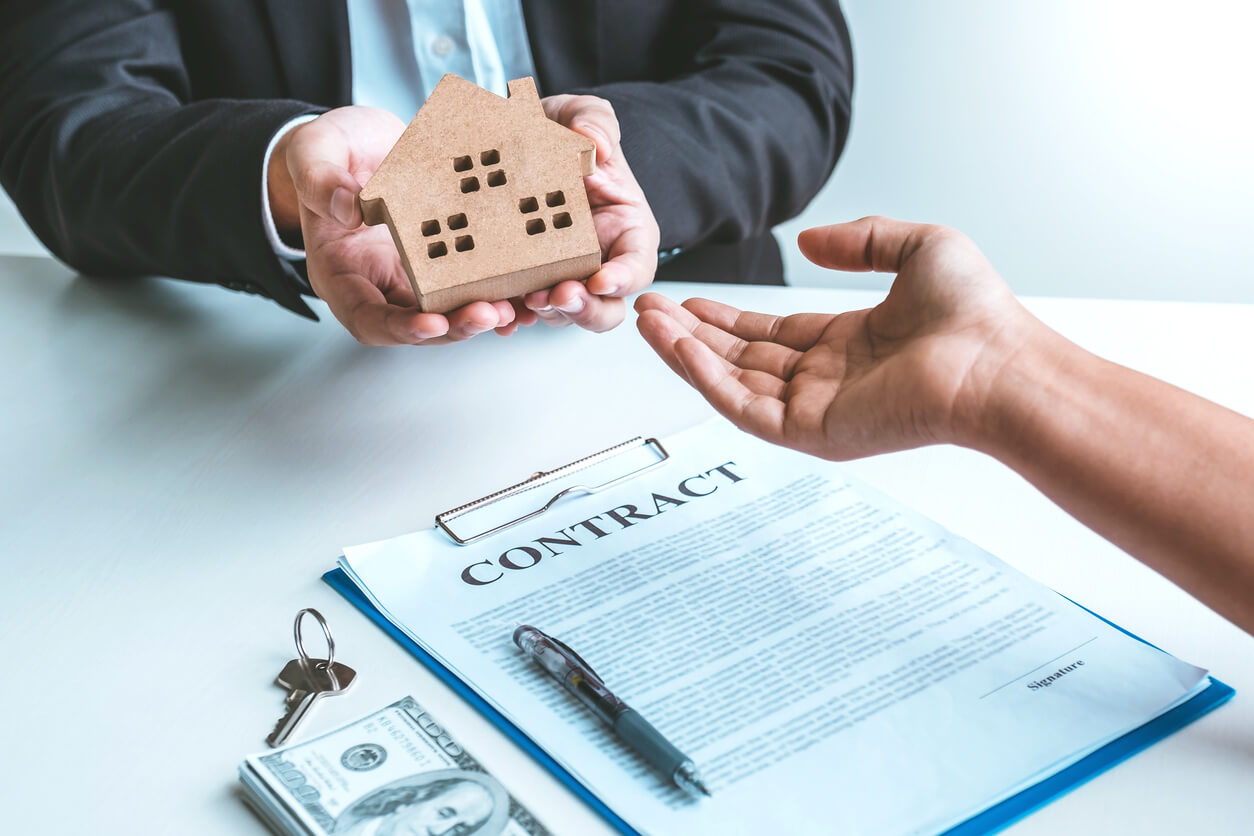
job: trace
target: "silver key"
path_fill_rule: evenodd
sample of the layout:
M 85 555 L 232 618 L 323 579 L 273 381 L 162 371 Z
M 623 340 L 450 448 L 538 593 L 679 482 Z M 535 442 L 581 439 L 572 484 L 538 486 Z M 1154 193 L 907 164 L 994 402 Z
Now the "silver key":
M 326 666 L 326 660 L 318 659 L 295 659 L 288 662 L 273 683 L 290 692 L 297 690 L 308 690 L 308 679 L 306 673 L 308 666 L 315 665 Z M 337 668 L 342 666 L 336 662 Z
M 326 660 L 308 659 L 296 659 L 287 664 L 276 679 L 276 683 L 288 690 L 285 712 L 266 741 L 272 747 L 279 747 L 285 743 L 316 702 L 323 697 L 341 694 L 353 684 L 356 674 L 353 669 L 339 662 L 333 662 L 328 666 Z

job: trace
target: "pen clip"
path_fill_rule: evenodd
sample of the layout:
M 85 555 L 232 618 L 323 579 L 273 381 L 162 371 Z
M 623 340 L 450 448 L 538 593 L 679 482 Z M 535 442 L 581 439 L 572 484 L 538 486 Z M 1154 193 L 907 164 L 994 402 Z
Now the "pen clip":
M 557 646 L 576 660 L 593 679 L 603 686 L 605 682 L 586 661 L 576 652 L 562 641 L 551 635 L 545 634 L 551 643 Z

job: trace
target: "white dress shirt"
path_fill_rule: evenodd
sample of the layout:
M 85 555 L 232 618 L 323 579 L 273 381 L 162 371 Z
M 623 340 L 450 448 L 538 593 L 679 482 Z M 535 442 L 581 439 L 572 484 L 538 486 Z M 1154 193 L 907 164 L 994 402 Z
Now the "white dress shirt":
M 452 72 L 504 97 L 509 79 L 536 75 L 520 0 L 346 0 L 349 25 L 353 103 L 389 110 L 408 124 L 444 74 Z M 291 260 L 303 259 L 306 253 L 281 241 L 269 207 L 267 172 L 270 158 L 279 138 L 297 125 L 315 118 L 312 114 L 289 121 L 275 135 L 264 153 L 261 182 L 262 221 L 272 247 L 278 256 Z

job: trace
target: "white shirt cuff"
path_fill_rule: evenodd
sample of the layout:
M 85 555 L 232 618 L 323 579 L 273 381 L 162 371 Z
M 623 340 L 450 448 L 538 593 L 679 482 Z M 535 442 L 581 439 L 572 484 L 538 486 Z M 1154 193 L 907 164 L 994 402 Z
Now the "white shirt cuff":
M 272 153 L 280 138 L 293 128 L 317 118 L 317 114 L 307 114 L 290 120 L 274 134 L 265 151 L 263 159 L 261 182 L 262 223 L 267 238 L 275 254 L 281 258 L 291 261 L 302 260 L 306 257 L 305 251 L 285 244 L 280 237 L 271 210 L 268 191 L 268 168 Z

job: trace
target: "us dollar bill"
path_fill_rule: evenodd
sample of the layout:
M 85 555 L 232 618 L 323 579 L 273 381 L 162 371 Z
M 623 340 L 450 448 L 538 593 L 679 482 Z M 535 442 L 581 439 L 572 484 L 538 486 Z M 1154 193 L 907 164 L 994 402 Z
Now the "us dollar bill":
M 489 836 L 546 836 L 550 832 L 489 773 L 413 697 L 408 697 L 331 733 L 272 752 L 249 757 L 240 768 L 246 798 L 278 832 L 308 833 L 317 836 L 386 836 L 411 833 Z

